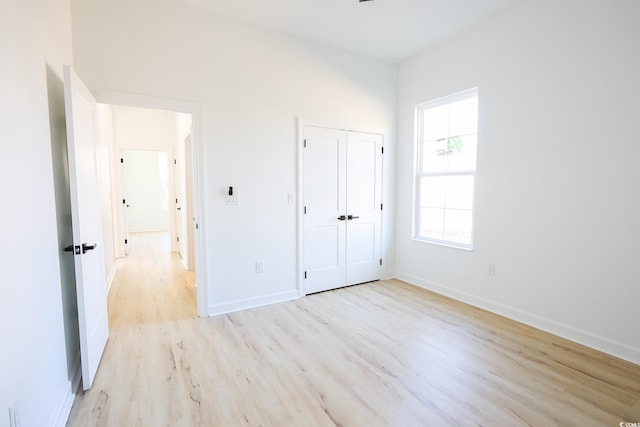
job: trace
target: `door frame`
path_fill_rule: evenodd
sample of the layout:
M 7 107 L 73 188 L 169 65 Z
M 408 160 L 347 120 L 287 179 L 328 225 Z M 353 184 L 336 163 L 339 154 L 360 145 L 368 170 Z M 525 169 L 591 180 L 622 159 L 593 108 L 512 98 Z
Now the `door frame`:
M 297 141 L 296 145 L 297 151 L 296 185 L 297 199 L 296 231 L 297 237 L 297 246 L 296 250 L 297 256 L 297 281 L 298 297 L 305 297 L 304 280 L 304 213 L 303 175 L 304 173 L 303 163 L 304 135 L 304 127 L 309 126 L 333 129 L 351 132 L 355 132 L 377 134 L 382 136 L 382 148 L 384 149 L 388 133 L 382 129 L 352 126 L 347 125 L 330 121 L 297 117 Z M 384 225 L 384 212 L 383 210 L 381 222 L 381 255 L 384 259 L 384 248 L 385 232 Z M 385 191 L 384 186 L 385 178 L 384 155 L 381 163 L 382 175 L 382 180 L 381 184 L 382 200 L 385 201 Z
M 175 182 L 175 172 L 173 160 L 175 159 L 175 150 L 170 150 L 163 147 L 149 148 L 129 148 L 125 146 L 121 146 L 119 152 L 119 158 L 125 160 L 120 162 L 120 167 L 119 182 L 117 187 L 122 189 L 122 193 L 118 195 L 115 201 L 126 200 L 126 204 L 121 204 L 122 209 L 119 211 L 123 212 L 118 219 L 118 228 L 117 233 L 128 240 L 130 224 L 127 216 L 131 201 L 127 189 L 126 173 L 128 162 L 125 154 L 133 152 L 158 153 L 165 153 L 167 158 L 168 188 L 168 198 L 169 202 L 168 215 L 168 230 L 170 237 L 170 244 L 171 252 L 175 252 L 177 231 L 176 224 L 175 203 L 172 202 L 176 195 Z M 117 242 L 120 246 L 119 254 L 129 255 L 129 243 L 125 244 L 122 238 Z
M 179 100 L 119 92 L 105 91 L 96 96 L 97 102 L 101 103 L 153 109 L 159 109 L 191 114 L 192 118 L 192 157 L 193 213 L 196 225 L 196 229 L 194 233 L 195 263 L 195 271 L 197 283 L 197 309 L 199 317 L 209 317 L 209 309 L 208 277 L 206 264 L 207 254 L 206 225 L 206 204 L 204 186 L 205 181 L 204 170 L 204 131 L 203 127 L 204 121 L 202 104 Z

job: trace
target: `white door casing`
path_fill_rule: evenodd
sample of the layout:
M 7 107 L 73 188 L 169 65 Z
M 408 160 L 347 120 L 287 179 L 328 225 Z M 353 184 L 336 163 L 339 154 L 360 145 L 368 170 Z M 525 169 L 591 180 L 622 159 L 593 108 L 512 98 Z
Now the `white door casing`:
M 303 285 L 306 294 L 379 279 L 381 274 L 382 170 L 382 135 L 305 125 L 303 129 L 302 167 L 303 217 L 302 260 L 304 272 Z
M 95 128 L 96 101 L 87 88 L 74 73 L 69 66 L 64 66 L 65 106 L 69 163 L 69 174 L 73 231 L 79 330 L 83 389 L 88 390 L 91 386 L 99 365 L 109 335 L 104 267 L 102 225 L 97 174 Z
M 193 145 L 192 136 L 190 133 L 185 140 L 185 159 L 183 179 L 185 180 L 185 193 L 183 196 L 183 236 L 186 241 L 186 246 L 183 242 L 183 248 L 186 253 L 186 261 L 183 266 L 188 270 L 195 270 L 195 262 L 196 258 L 195 253 L 195 238 L 196 216 L 194 205 L 194 184 L 193 155 Z

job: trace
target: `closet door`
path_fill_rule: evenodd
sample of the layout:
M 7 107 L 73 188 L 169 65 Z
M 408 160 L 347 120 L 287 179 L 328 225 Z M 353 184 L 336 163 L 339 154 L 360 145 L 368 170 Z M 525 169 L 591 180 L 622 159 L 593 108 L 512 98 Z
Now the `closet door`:
M 304 142 L 302 167 L 304 216 L 303 228 L 304 293 L 307 294 L 380 279 L 381 217 L 382 135 L 308 126 L 303 129 Z
M 347 132 L 347 216 L 346 239 L 346 285 L 350 285 L 379 279 L 381 272 L 381 244 L 382 182 L 382 135 L 354 132 Z
M 303 257 L 305 268 L 305 277 L 304 290 L 306 294 L 337 288 L 345 285 L 346 269 L 346 137 L 345 131 L 307 126 L 304 130 L 305 145 L 303 149 L 303 187 L 304 213 Z

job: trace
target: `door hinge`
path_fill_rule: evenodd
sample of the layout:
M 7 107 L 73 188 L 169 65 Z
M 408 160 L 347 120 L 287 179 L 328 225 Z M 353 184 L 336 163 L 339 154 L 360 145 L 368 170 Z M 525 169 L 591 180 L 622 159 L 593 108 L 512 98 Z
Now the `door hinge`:
M 307 271 L 305 271 L 304 274 L 304 279 L 307 279 Z
M 128 244 L 128 239 L 125 239 L 124 242 L 126 244 Z
M 178 243 L 180 240 L 178 235 L 176 238 Z
M 306 216 L 307 212 L 307 208 L 308 207 L 304 206 L 303 212 Z
M 120 159 L 121 163 L 124 163 L 124 159 L 122 158 Z
M 381 202 L 381 210 L 383 210 L 383 205 Z
M 379 261 L 379 263 L 382 267 L 383 263 L 382 257 Z
M 125 203 L 126 205 L 126 200 L 124 199 L 122 199 L 123 206 Z
M 384 147 L 381 147 L 381 153 L 384 154 Z
M 178 198 L 176 198 L 175 201 L 176 204 L 178 204 Z
M 174 159 L 174 165 L 177 165 L 177 161 L 178 160 Z
M 307 145 L 307 141 L 305 138 L 303 142 L 303 147 L 305 147 L 306 149 Z

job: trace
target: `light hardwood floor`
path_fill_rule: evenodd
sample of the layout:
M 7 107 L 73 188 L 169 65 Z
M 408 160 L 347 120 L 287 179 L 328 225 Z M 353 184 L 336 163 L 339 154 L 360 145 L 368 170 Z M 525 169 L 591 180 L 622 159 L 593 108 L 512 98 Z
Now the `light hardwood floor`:
M 640 367 L 508 320 L 391 279 L 314 295 L 298 300 L 205 319 L 189 319 L 114 326 L 92 390 L 76 399 L 68 426 L 452 426 L 619 426 L 621 422 L 640 422 Z
M 180 254 L 171 252 L 169 233 L 157 232 L 129 234 L 130 252 L 128 256 L 117 260 L 117 272 L 108 299 L 110 329 L 114 330 L 124 326 L 192 318 L 197 317 L 197 308 L 194 272 L 185 270 L 181 263 Z

